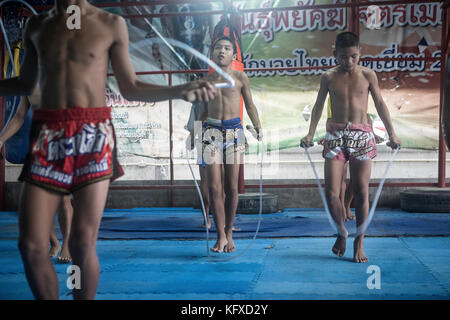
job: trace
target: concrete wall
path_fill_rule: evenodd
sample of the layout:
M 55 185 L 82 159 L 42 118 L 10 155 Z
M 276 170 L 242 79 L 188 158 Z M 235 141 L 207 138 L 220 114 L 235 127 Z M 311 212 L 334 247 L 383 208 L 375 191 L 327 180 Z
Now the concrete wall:
M 130 189 L 122 190 L 110 189 L 107 201 L 107 208 L 161 207 L 170 207 L 170 194 L 169 190 L 136 190 Z M 306 188 L 263 188 L 264 193 L 270 193 L 278 196 L 278 203 L 279 209 L 302 207 L 305 208 L 318 208 L 323 206 L 317 187 L 310 187 Z M 200 207 L 199 198 L 195 189 L 191 189 L 173 190 L 174 205 L 178 207 Z M 407 189 L 406 187 L 384 187 L 378 206 L 379 207 L 400 208 L 400 191 Z M 6 198 L 7 210 L 17 210 L 20 196 L 21 183 L 15 182 L 7 182 L 6 189 Z M 169 184 L 169 181 L 117 181 L 112 184 L 114 188 L 138 186 L 149 186 L 159 184 Z M 299 184 L 308 185 L 315 184 L 315 180 L 265 180 L 264 184 Z M 419 182 L 436 183 L 435 179 L 391 179 L 386 182 L 405 183 Z M 176 185 L 194 185 L 191 180 L 176 181 Z M 245 183 L 251 185 L 259 185 L 259 180 L 250 180 Z M 376 187 L 370 188 L 370 199 L 372 200 L 376 191 Z M 258 192 L 258 189 L 253 189 L 247 188 L 245 192 Z M 377 180 L 372 180 L 371 183 L 378 182 Z
M 314 175 L 309 163 L 303 152 L 296 148 L 292 148 L 273 153 L 264 156 L 264 166 L 263 171 L 265 184 L 294 184 L 315 185 Z M 438 170 L 438 152 L 433 150 L 420 150 L 402 149 L 396 158 L 389 171 L 387 182 L 409 183 L 416 182 L 436 183 Z M 115 190 L 110 190 L 107 202 L 107 208 L 160 207 L 168 207 L 170 203 L 169 190 Z M 115 187 L 126 186 L 145 186 L 169 184 L 168 175 L 170 171 L 168 166 L 146 166 L 122 164 L 126 174 L 111 185 Z M 308 188 L 264 188 L 264 192 L 277 195 L 279 209 L 294 207 L 323 207 L 317 187 Z M 6 173 L 7 189 L 6 202 L 9 210 L 17 210 L 21 185 L 16 181 L 21 169 L 20 165 L 7 164 Z M 379 144 L 377 157 L 373 162 L 371 177 L 371 182 L 377 182 L 383 175 L 392 154 L 389 148 Z M 200 207 L 199 198 L 195 189 L 173 190 L 174 205 L 184 207 Z M 400 193 L 406 187 L 396 188 L 384 187 L 378 206 L 385 207 L 400 208 Z M 191 178 L 191 174 L 185 160 L 175 159 L 174 172 L 174 177 L 176 185 L 187 185 L 194 186 Z M 254 162 L 250 156 L 246 156 L 245 174 L 246 184 L 251 185 L 258 185 L 260 170 L 258 157 L 253 154 Z M 310 149 L 311 155 L 320 178 L 323 179 L 324 163 L 321 153 L 322 149 L 319 145 Z M 447 153 L 446 171 L 450 173 L 450 153 Z M 370 188 L 370 199 L 373 199 L 376 188 Z M 258 192 L 258 189 L 247 189 L 246 192 Z M 194 168 L 195 176 L 199 178 L 198 171 Z

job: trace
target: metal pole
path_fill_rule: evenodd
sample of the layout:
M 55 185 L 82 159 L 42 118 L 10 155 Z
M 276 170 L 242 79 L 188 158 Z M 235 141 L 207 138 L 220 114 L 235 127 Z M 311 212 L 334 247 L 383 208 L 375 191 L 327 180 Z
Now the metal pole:
M 6 197 L 5 164 L 5 158 L 1 156 L 0 163 L 0 210 L 5 210 L 6 206 Z M 0 39 L 0 51 L 1 49 L 0 56 L 0 79 L 3 79 L 4 59 L 4 47 L 5 43 L 4 42 L 5 40 L 2 36 Z M 5 99 L 5 98 L 1 96 L 0 101 L 0 128 L 3 128 L 4 124 Z M 3 13 L 0 7 L 0 17 L 3 17 Z M 5 148 L 3 146 L 0 150 L 0 151 Z
M 441 44 L 441 61 L 440 84 L 440 101 L 439 126 L 439 152 L 438 175 L 438 188 L 446 188 L 446 144 L 444 140 L 442 128 L 441 124 L 444 105 L 444 94 L 446 71 L 446 61 L 448 45 L 447 41 L 448 29 L 448 12 L 449 8 L 445 6 L 445 2 L 442 12 L 442 21 Z
M 174 178 L 173 157 L 173 118 L 172 114 L 173 108 L 173 102 L 171 98 L 169 101 L 169 137 L 170 153 L 169 157 L 170 163 L 170 186 L 174 185 Z M 173 190 L 172 187 L 169 192 L 169 202 L 171 207 L 174 207 L 174 203 Z M 169 73 L 169 86 L 172 86 L 172 73 Z
M 350 31 L 351 31 L 358 35 L 359 37 L 359 6 L 353 6 L 351 7 L 350 8 L 350 13 L 348 22 Z M 359 4 L 360 2 L 356 0 L 352 0 L 352 4 Z

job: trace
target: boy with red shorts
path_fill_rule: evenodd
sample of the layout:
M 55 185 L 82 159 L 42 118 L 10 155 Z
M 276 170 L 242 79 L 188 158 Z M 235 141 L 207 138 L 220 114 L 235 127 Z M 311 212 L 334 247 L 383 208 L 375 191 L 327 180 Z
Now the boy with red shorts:
M 179 98 L 194 101 L 208 101 L 216 96 L 216 89 L 209 82 L 194 82 L 179 86 L 169 87 L 150 84 L 138 80 L 129 58 L 129 39 L 125 19 L 97 8 L 84 0 L 56 0 L 54 9 L 29 18 L 23 37 L 25 51 L 20 76 L 0 81 L 0 95 L 30 95 L 39 78 L 41 93 L 41 109 L 34 114 L 28 158 L 20 178 L 25 181 L 19 211 L 19 248 L 23 259 L 25 272 L 32 292 L 37 299 L 58 299 L 58 279 L 48 254 L 48 244 L 53 218 L 63 194 L 74 193 L 74 211 L 69 243 L 70 253 L 74 263 L 80 270 L 80 287 L 74 287 L 73 296 L 77 299 L 93 299 L 96 293 L 99 275 L 99 264 L 96 252 L 96 241 L 102 215 L 106 201 L 110 181 L 118 177 L 123 173 L 116 159 L 116 146 L 109 108 L 104 107 L 106 78 L 110 61 L 121 93 L 129 101 L 159 101 Z M 72 26 L 74 19 L 80 22 L 79 28 Z M 73 5 L 78 8 L 73 14 Z

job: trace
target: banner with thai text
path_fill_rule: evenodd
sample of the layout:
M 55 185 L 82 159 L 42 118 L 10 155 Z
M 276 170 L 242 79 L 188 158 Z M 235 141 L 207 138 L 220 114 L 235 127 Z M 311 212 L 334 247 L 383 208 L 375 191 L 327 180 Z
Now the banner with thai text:
M 347 3 L 339 0 L 332 1 L 310 0 L 299 1 L 279 0 L 233 2 L 242 9 L 288 7 L 299 6 L 299 9 L 264 12 L 245 12 L 242 25 L 242 44 L 244 55 L 245 68 L 275 68 L 314 67 L 310 69 L 273 71 L 251 71 L 247 73 L 251 80 L 252 92 L 263 119 L 263 126 L 268 130 L 279 130 L 278 148 L 297 146 L 299 138 L 306 134 L 309 126 L 308 116 L 316 99 L 321 74 L 338 63 L 333 56 L 334 39 L 338 33 L 349 30 L 348 22 L 352 14 L 351 10 L 345 7 L 300 9 L 305 6 Z M 376 71 L 383 96 L 391 114 L 396 131 L 406 148 L 437 149 L 438 141 L 440 61 L 417 61 L 410 58 L 440 58 L 442 2 L 433 2 L 389 5 L 375 6 L 369 1 L 364 1 L 366 5 L 356 9 L 356 17 L 359 21 L 361 49 L 361 65 Z M 386 138 L 384 126 L 376 112 L 373 101 L 369 99 L 369 113 L 373 121 L 375 133 Z M 327 115 L 325 107 L 316 135 L 316 141 L 323 137 Z M 409 58 L 406 61 L 390 60 L 390 58 Z
M 309 115 L 317 95 L 321 74 L 338 63 L 332 54 L 336 34 L 349 30 L 349 22 L 352 17 L 358 19 L 361 45 L 361 65 L 374 70 L 377 74 L 383 97 L 389 109 L 395 129 L 406 148 L 427 149 L 437 149 L 438 141 L 439 93 L 440 61 L 436 59 L 432 61 L 414 60 L 410 58 L 440 58 L 442 2 L 429 2 L 409 4 L 379 5 L 374 7 L 369 0 L 355 11 L 341 6 L 346 1 L 306 0 L 232 1 L 238 9 L 278 8 L 291 7 L 283 10 L 259 12 L 251 10 L 242 14 L 242 45 L 245 67 L 250 80 L 253 98 L 260 114 L 269 150 L 297 147 L 300 138 L 306 134 L 309 127 Z M 114 79 L 110 77 L 106 94 L 107 104 L 113 107 L 113 116 L 118 138 L 121 161 L 126 164 L 144 164 L 164 165 L 169 162 L 170 142 L 169 102 L 152 103 L 129 102 L 121 97 Z M 130 37 L 130 53 L 135 71 L 158 71 L 195 69 L 192 59 L 187 53 L 169 48 L 150 39 L 155 35 L 150 28 L 128 21 Z M 168 18 L 153 18 L 152 25 L 164 36 L 186 41 L 206 54 L 211 43 L 209 32 L 221 17 L 202 15 L 202 19 L 190 17 L 170 22 Z M 184 161 L 185 143 L 188 133 L 185 129 L 191 104 L 178 100 L 172 103 L 173 154 L 175 163 Z M 188 82 L 192 77 L 176 74 L 138 76 L 143 80 L 158 84 L 168 85 L 170 76 L 173 85 Z M 388 139 L 382 122 L 378 116 L 372 100 L 368 99 L 368 109 L 376 134 Z M 221 4 L 213 4 L 208 7 L 195 7 L 191 5 L 174 5 L 169 10 L 222 10 Z M 324 111 L 314 139 L 319 140 L 324 136 L 327 113 Z M 256 71 L 251 69 L 264 68 L 289 68 L 302 66 L 301 70 L 284 70 Z M 163 6 L 159 5 L 148 8 L 149 12 L 162 12 Z M 312 7 L 337 3 L 338 7 Z M 251 123 L 244 111 L 244 125 Z M 203 37 L 195 37 L 201 30 Z M 391 58 L 409 58 L 405 61 Z

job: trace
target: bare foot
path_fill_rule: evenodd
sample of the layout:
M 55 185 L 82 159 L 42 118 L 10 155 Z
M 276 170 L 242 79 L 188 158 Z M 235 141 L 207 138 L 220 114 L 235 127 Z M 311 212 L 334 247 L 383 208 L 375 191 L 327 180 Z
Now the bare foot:
M 217 240 L 215 245 L 210 249 L 211 251 L 219 253 L 223 252 L 228 242 L 226 237 L 225 236 L 221 237 L 219 236 Z
M 70 263 L 72 261 L 71 256 L 69 250 L 66 246 L 63 245 L 63 247 L 59 256 L 57 259 L 57 263 L 64 264 Z
M 209 220 L 207 221 L 208 227 L 208 229 L 211 229 L 211 221 Z M 202 223 L 200 227 L 203 228 L 205 228 L 205 223 Z
M 354 243 L 354 256 L 353 261 L 357 263 L 363 263 L 368 262 L 368 260 L 363 250 L 363 236 L 359 236 L 355 238 Z
M 241 231 L 241 229 L 239 228 L 237 228 L 233 226 L 232 229 L 232 231 Z M 209 221 L 209 229 L 211 227 L 211 223 Z M 203 224 L 200 226 L 203 228 L 206 226 Z
M 227 244 L 224 249 L 224 252 L 229 253 L 236 251 L 236 249 L 232 236 L 232 232 L 228 233 L 227 234 Z
M 344 255 L 346 248 L 346 242 L 348 235 L 348 233 L 346 229 L 344 227 L 338 235 L 335 243 L 332 249 L 332 252 L 338 256 L 341 257 Z
M 353 220 L 355 219 L 355 215 L 353 215 L 352 210 L 351 212 L 350 208 L 348 208 L 345 210 L 346 214 L 345 219 L 343 220 L 348 221 Z
M 57 243 L 51 243 L 50 245 L 49 256 L 52 258 L 58 257 L 57 256 L 61 248 L 59 242 L 55 242 Z

